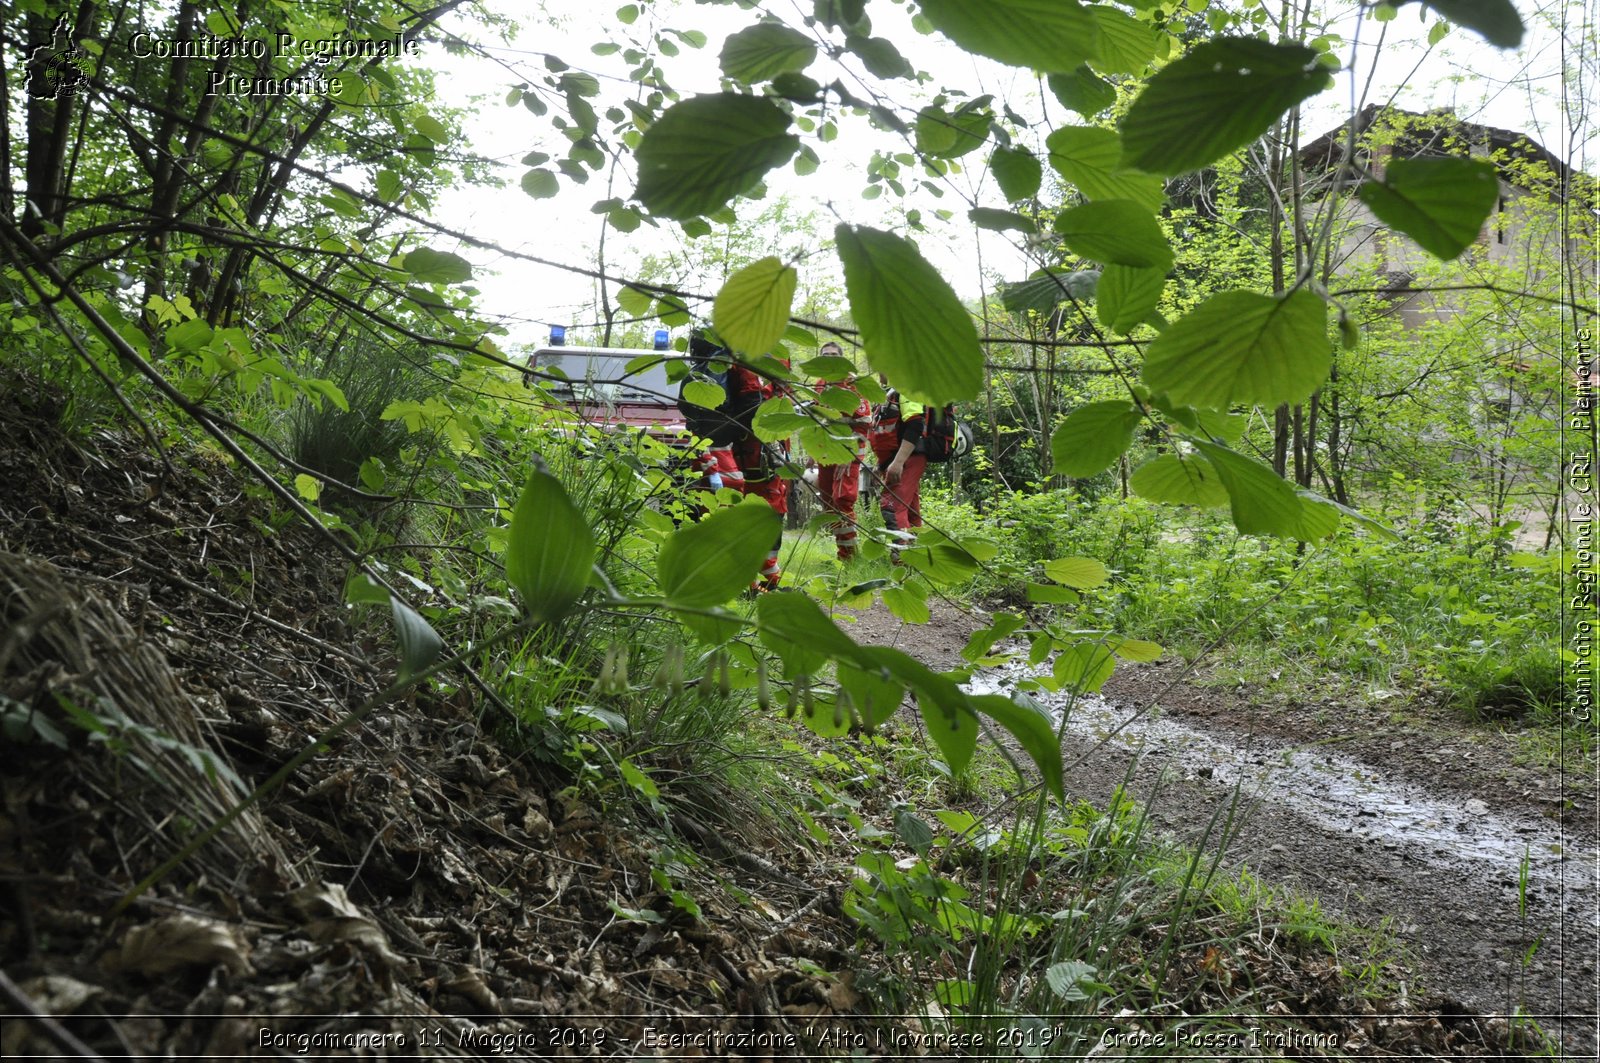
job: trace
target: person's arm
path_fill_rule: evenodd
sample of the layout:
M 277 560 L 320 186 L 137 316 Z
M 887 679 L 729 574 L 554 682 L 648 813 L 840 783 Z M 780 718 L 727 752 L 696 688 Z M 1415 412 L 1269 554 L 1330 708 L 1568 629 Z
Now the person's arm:
M 893 485 L 897 484 L 902 475 L 906 461 L 914 453 L 915 445 L 913 441 L 908 439 L 901 439 L 897 452 L 885 471 L 885 478 L 888 484 Z
M 886 481 L 892 485 L 899 481 L 907 461 L 917 450 L 924 427 L 924 408 L 920 405 L 901 400 L 901 418 L 899 424 L 899 443 L 897 451 L 885 472 Z

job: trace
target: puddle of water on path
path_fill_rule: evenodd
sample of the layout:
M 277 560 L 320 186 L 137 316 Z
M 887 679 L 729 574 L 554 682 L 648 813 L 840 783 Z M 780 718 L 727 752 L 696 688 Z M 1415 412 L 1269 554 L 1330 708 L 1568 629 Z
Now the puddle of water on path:
M 1469 862 L 1490 864 L 1515 887 L 1521 860 L 1528 856 L 1530 887 L 1565 885 L 1569 903 L 1595 892 L 1596 849 L 1562 833 L 1553 823 L 1492 812 L 1482 800 L 1453 801 L 1413 784 L 1389 779 L 1369 765 L 1316 748 L 1291 747 L 1252 737 L 1221 736 L 1148 712 L 1123 725 L 1136 710 L 1118 707 L 1098 695 L 1083 695 L 1072 703 L 1068 732 L 1097 743 L 1115 731 L 1112 745 L 1173 762 L 1186 774 L 1208 776 L 1213 786 L 1239 786 L 1248 797 L 1266 797 L 1330 832 L 1347 834 L 1366 844 L 1410 854 L 1434 866 L 1447 867 Z M 973 692 L 1011 695 L 1027 671 L 1012 665 L 977 673 L 967 687 Z M 1035 690 L 1029 693 L 1059 721 L 1069 698 Z M 1591 898 L 1579 910 L 1598 912 Z

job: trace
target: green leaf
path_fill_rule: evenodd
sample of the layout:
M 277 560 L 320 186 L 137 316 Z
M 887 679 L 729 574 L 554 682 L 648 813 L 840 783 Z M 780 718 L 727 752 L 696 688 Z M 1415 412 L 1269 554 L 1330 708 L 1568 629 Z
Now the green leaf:
M 400 660 L 398 672 L 399 681 L 405 682 L 417 673 L 433 665 L 444 649 L 444 642 L 425 619 L 398 598 L 391 596 L 390 600 L 391 610 L 396 629 Z
M 856 452 L 855 442 L 859 437 L 847 429 L 831 429 L 809 423 L 798 432 L 799 441 L 806 454 L 812 458 L 820 465 L 846 465 L 855 460 Z
M 722 340 L 733 349 L 754 354 L 765 353 L 776 344 L 785 331 L 798 277 L 796 270 L 786 265 L 777 256 L 768 256 L 740 269 L 727 280 L 715 298 L 713 309 L 713 323 Z
M 777 75 L 771 81 L 771 87 L 782 98 L 799 103 L 813 103 L 818 101 L 822 94 L 822 86 L 815 80 L 803 74 L 790 72 Z M 816 171 L 818 158 L 808 147 L 802 147 L 800 157 L 796 159 L 796 172 L 803 175 Z
M 1338 513 L 1391 541 L 1400 542 L 1404 539 L 1391 527 L 1355 509 L 1325 498 L 1307 490 L 1302 489 L 1298 492 L 1302 500 L 1331 508 Z
M 1048 85 L 1052 92 L 1063 106 L 1087 118 L 1092 118 L 1110 107 L 1116 100 L 1116 89 L 1087 66 L 1080 66 L 1069 73 L 1048 75 Z
M 1052 964 L 1045 972 L 1046 980 L 1052 991 L 1060 998 L 1067 1001 L 1080 1001 L 1088 999 L 1088 993 L 1080 987 L 1080 983 L 1091 980 L 1097 972 L 1093 965 L 1080 961 L 1070 960 Z
M 436 251 L 428 248 L 419 248 L 407 253 L 401 260 L 401 268 L 423 283 L 455 284 L 471 280 L 473 276 L 472 267 L 467 260 L 453 253 Z
M 1207 507 L 1219 506 L 1229 502 L 1229 495 L 1210 463 L 1201 457 L 1168 454 L 1155 458 L 1136 469 L 1130 476 L 1130 487 L 1135 494 L 1153 501 Z
M 1130 661 L 1149 663 L 1158 660 L 1164 653 L 1163 647 L 1152 642 L 1112 635 L 1107 637 L 1108 646 L 1117 656 Z
M 1012 230 L 1031 233 L 1035 231 L 1036 225 L 1033 219 L 1015 212 L 988 208 L 975 208 L 969 211 L 968 218 L 979 228 L 994 231 L 1003 231 Z
M 1045 562 L 1043 568 L 1047 578 L 1066 586 L 1081 590 L 1091 589 L 1101 585 L 1109 580 L 1111 574 L 1104 564 L 1091 558 L 1079 557 L 1069 557 Z
M 640 180 L 634 195 L 653 213 L 680 221 L 722 208 L 732 198 L 755 187 L 768 171 L 787 162 L 799 147 L 799 139 L 789 131 L 790 117 L 771 100 L 726 93 L 696 96 L 671 106 L 644 134 L 635 154 Z
M 1031 582 L 1026 585 L 1026 596 L 1028 601 L 1036 603 L 1051 604 L 1073 604 L 1081 600 L 1081 596 L 1077 592 L 1065 587 Z
M 1524 33 L 1524 24 L 1510 0 L 1425 0 L 1425 5 L 1457 24 L 1476 31 L 1490 43 L 1504 49 L 1516 48 L 1521 44 Z
M 837 677 L 840 688 L 848 693 L 856 711 L 865 726 L 870 730 L 880 726 L 891 718 L 904 700 L 905 686 L 880 673 L 869 672 L 841 663 L 837 669 Z
M 813 599 L 803 594 L 766 594 L 757 603 L 758 634 L 763 643 L 784 660 L 791 674 L 811 674 L 825 659 L 843 659 L 868 668 L 859 658 L 859 647 L 824 614 Z M 758 500 L 744 505 L 761 506 L 766 504 Z M 774 527 L 782 524 L 774 514 Z
M 885 588 L 881 593 L 883 603 L 895 617 L 905 623 L 916 624 L 927 624 L 931 618 L 931 611 L 925 599 L 902 587 Z
M 886 79 L 909 77 L 914 73 L 914 69 L 893 44 L 885 38 L 859 36 L 852 34 L 846 40 L 846 50 L 860 57 L 868 71 L 876 77 Z
M 1172 251 L 1151 209 L 1128 199 L 1107 199 L 1085 203 L 1064 212 L 1057 217 L 1054 227 L 1070 250 L 1102 263 L 1155 268 L 1164 272 L 1172 267 Z
M 294 482 L 297 494 L 303 499 L 315 503 L 320 496 L 322 488 L 321 480 L 309 474 L 302 473 L 295 476 Z
M 951 159 L 960 157 L 980 147 L 985 143 L 992 120 L 989 114 L 980 110 L 950 112 L 931 105 L 919 110 L 915 128 L 917 150 L 933 157 Z
M 1192 440 L 1193 444 L 1208 459 L 1229 496 L 1231 513 L 1235 527 L 1247 534 L 1263 534 L 1289 538 L 1301 537 L 1303 516 L 1302 504 L 1293 486 L 1276 474 L 1271 468 L 1224 447 L 1204 441 Z
M 950 286 L 907 240 L 888 232 L 840 224 L 835 231 L 836 246 L 843 265 L 850 306 L 872 366 L 887 375 L 904 396 L 933 405 L 973 399 L 982 387 L 983 355 L 972 319 Z
M 531 197 L 540 199 L 554 197 L 559 191 L 559 182 L 554 172 L 544 168 L 535 168 L 525 172 L 520 181 L 522 190 Z
M 1054 473 L 1080 478 L 1092 476 L 1112 466 L 1131 444 L 1134 432 L 1143 416 L 1132 403 L 1125 400 L 1112 400 L 1088 404 L 1076 410 L 1055 429 L 1050 441 Z
M 1042 180 L 1042 164 L 1032 152 L 1023 147 L 1000 147 L 995 149 L 990 158 L 990 169 L 1007 201 L 1014 203 L 1037 196 Z
M 1461 158 L 1395 160 L 1388 165 L 1383 181 L 1362 183 L 1357 194 L 1378 218 L 1416 240 L 1423 248 L 1442 260 L 1453 260 L 1474 243 L 1499 197 L 1499 182 L 1492 164 L 1484 160 Z
M 1219 410 L 1238 403 L 1280 404 L 1303 401 L 1323 383 L 1329 372 L 1332 355 L 1327 330 L 1327 307 L 1320 297 L 1303 288 L 1280 298 L 1244 291 L 1230 291 L 1215 295 L 1169 326 L 1149 345 L 1142 374 L 1145 385 L 1177 404 Z
M 1000 695 L 982 695 L 971 698 L 974 709 L 993 719 L 1009 732 L 1040 769 L 1047 790 L 1059 800 L 1064 800 L 1063 778 L 1064 768 L 1060 744 L 1056 736 L 1054 722 L 1049 714 L 1031 701 L 1021 704 Z
M 956 585 L 972 577 L 978 570 L 977 560 L 969 551 L 958 545 L 942 543 L 931 546 L 921 546 L 903 550 L 900 556 L 905 564 L 927 576 L 929 580 L 938 585 Z
M 1155 74 L 1129 109 L 1121 124 L 1125 165 L 1152 174 L 1173 175 L 1196 170 L 1263 135 L 1277 118 L 1300 102 L 1332 86 L 1332 74 L 1320 64 L 1315 49 L 1295 44 L 1275 44 L 1252 38 L 1222 38 L 1200 44 L 1183 57 Z
M 1146 69 L 1156 54 L 1159 37 L 1158 32 L 1151 23 L 1142 21 L 1114 8 L 1097 5 L 1089 8 L 1098 26 L 1100 33 L 1098 53 L 1090 62 L 1095 69 L 1107 74 L 1140 74 Z
M 1096 127 L 1064 127 L 1053 132 L 1046 141 L 1052 167 L 1081 191 L 1085 198 L 1092 200 L 1111 199 L 1132 200 L 1151 212 L 1156 211 L 1166 198 L 1162 178 L 1119 171 L 1122 152 L 1121 138 L 1113 131 Z
M 862 400 L 860 395 L 851 389 L 843 387 L 828 387 L 820 394 L 818 401 L 823 405 L 847 417 L 852 416 L 861 404 Z
M 703 407 L 708 410 L 717 410 L 726 399 L 726 391 L 720 386 L 707 380 L 690 380 L 684 383 L 681 396 L 687 404 Z
M 164 336 L 168 344 L 188 353 L 195 353 L 211 342 L 214 333 L 210 325 L 199 319 L 190 319 L 167 329 Z
M 435 144 L 444 144 L 449 138 L 448 131 L 442 122 L 428 114 L 422 114 L 412 120 L 412 127 Z
M 595 541 L 587 520 L 573 503 L 561 483 L 549 474 L 535 469 L 531 474 L 513 511 L 505 561 L 507 578 L 519 593 L 529 616 L 541 622 L 556 619 L 567 613 L 588 586 L 595 555 Z
M 1096 299 L 1096 313 L 1102 325 L 1116 332 L 1127 334 L 1150 316 L 1156 309 L 1166 282 L 1165 270 L 1150 268 L 1142 268 L 1113 264 L 1105 267 L 1101 274 Z
M 1056 306 L 1070 298 L 1083 303 L 1096 298 L 1100 272 L 1091 269 L 1064 273 L 1052 273 L 1047 271 L 1026 281 L 1002 284 L 999 291 L 1002 304 L 1009 312 L 1021 314 L 1031 310 L 1047 316 Z
M 1309 491 L 1303 489 L 1296 491 L 1301 503 L 1301 520 L 1294 538 L 1309 542 L 1329 537 L 1337 531 L 1341 522 L 1340 516 L 1342 507 Z
M 1052 667 L 1052 675 L 1060 687 L 1080 692 L 1097 692 L 1115 671 L 1115 657 L 1106 646 L 1098 642 L 1085 641 L 1071 644 L 1062 648 Z
M 1008 638 L 1016 632 L 1027 626 L 1027 622 L 1021 615 L 1010 613 L 999 613 L 994 616 L 992 624 L 973 633 L 961 654 L 965 660 L 975 663 L 991 652 L 995 644 Z
M 628 314 L 636 318 L 643 318 L 648 316 L 656 298 L 649 293 L 634 287 L 625 286 L 618 289 L 616 296 L 618 306 Z
M 989 0 L 980 4 L 965 0 L 921 0 L 922 15 L 948 37 L 967 50 L 1013 65 L 1049 72 L 1067 72 L 1098 55 L 1100 27 L 1090 11 L 1073 0 Z
M 856 366 L 851 360 L 842 356 L 830 356 L 815 357 L 801 364 L 799 368 L 806 375 L 829 382 L 840 381 L 850 374 L 856 372 Z
M 404 188 L 400 175 L 393 171 L 385 169 L 379 171 L 376 176 L 375 186 L 378 197 L 384 202 L 392 202 L 399 198 Z
M 739 504 L 716 510 L 700 522 L 680 528 L 662 545 L 657 560 L 658 581 L 664 595 L 674 605 L 697 608 L 722 604 L 744 591 L 763 563 L 774 541 L 782 534 L 781 518 L 761 499 L 749 499 Z
M 345 587 L 345 601 L 350 604 L 387 604 L 393 596 L 388 588 L 377 582 L 364 572 L 356 570 L 350 574 Z
M 722 72 L 729 78 L 751 83 L 769 80 L 783 73 L 801 71 L 816 58 L 816 43 L 804 34 L 780 23 L 758 23 L 728 37 L 719 56 Z

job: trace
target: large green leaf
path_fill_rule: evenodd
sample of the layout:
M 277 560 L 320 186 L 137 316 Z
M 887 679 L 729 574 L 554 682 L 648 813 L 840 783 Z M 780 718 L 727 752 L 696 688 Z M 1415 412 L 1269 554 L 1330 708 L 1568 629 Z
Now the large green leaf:
M 1133 404 L 1125 400 L 1112 400 L 1088 404 L 1076 410 L 1055 429 L 1050 441 L 1054 473 L 1076 477 L 1092 476 L 1110 467 L 1127 449 L 1142 415 Z
M 814 600 L 804 594 L 767 594 L 757 602 L 757 623 L 759 637 L 765 645 L 783 659 L 791 675 L 812 674 L 828 659 L 859 662 L 860 647 L 825 615 Z
M 1210 462 L 1228 495 L 1233 522 L 1240 531 L 1249 534 L 1263 534 L 1289 538 L 1308 538 L 1302 534 L 1304 517 L 1302 503 L 1293 486 L 1263 464 L 1222 446 L 1199 440 L 1190 441 Z
M 1000 147 L 993 152 L 990 159 L 990 170 L 1006 199 L 1013 203 L 1032 198 L 1038 194 L 1042 179 L 1042 167 L 1037 157 L 1024 147 Z
M 816 43 L 805 34 L 779 23 L 760 23 L 741 30 L 727 38 L 720 55 L 720 65 L 725 76 L 750 83 L 768 80 L 782 73 L 802 70 L 812 62 L 816 55 Z
M 1050 579 L 1058 583 L 1081 590 L 1094 588 L 1103 584 L 1110 578 L 1110 572 L 1103 563 L 1092 558 L 1078 557 L 1068 557 L 1044 562 L 1043 568 L 1045 575 Z
M 1132 200 L 1153 213 L 1165 199 L 1163 180 L 1158 177 L 1121 171 L 1122 140 L 1114 131 L 1095 127 L 1063 127 L 1052 133 L 1047 140 L 1050 164 L 1067 180 L 1076 186 L 1088 200 L 1121 199 Z
M 1320 297 L 1304 288 L 1281 298 L 1243 291 L 1220 292 L 1166 328 L 1148 347 L 1142 377 L 1152 392 L 1164 392 L 1173 403 L 1205 409 L 1223 409 L 1238 403 L 1276 404 L 1304 400 L 1324 382 L 1332 362 L 1325 303 Z
M 979 695 L 971 699 L 975 709 L 995 720 L 1013 736 L 1041 770 L 1047 790 L 1060 800 L 1064 800 L 1063 781 L 1064 767 L 1060 744 L 1056 736 L 1054 722 L 1050 715 L 1032 702 L 1020 704 L 1000 695 Z
M 1112 7 L 1097 5 L 1089 8 L 1100 30 L 1098 56 L 1090 61 L 1093 67 L 1105 74 L 1137 74 L 1144 71 L 1156 54 L 1159 34 L 1151 23 L 1140 20 Z
M 1052 675 L 1059 688 L 1080 692 L 1098 692 L 1115 671 L 1115 658 L 1111 650 L 1099 641 L 1078 641 L 1062 647 L 1052 667 Z
M 1287 109 L 1333 85 L 1332 74 L 1320 64 L 1316 50 L 1296 44 L 1275 44 L 1252 38 L 1223 38 L 1203 43 L 1153 76 L 1121 122 L 1125 165 L 1150 173 L 1172 175 L 1199 169 L 1262 135 Z
M 1001 284 L 999 291 L 1002 304 L 1009 312 L 1020 314 L 1030 310 L 1046 316 L 1058 305 L 1069 298 L 1085 303 L 1096 298 L 1100 271 L 1081 270 L 1065 273 L 1053 273 L 1046 271 L 1025 281 Z
M 397 678 L 402 682 L 433 665 L 444 649 L 443 640 L 423 617 L 397 597 L 390 596 L 390 603 L 397 634 L 400 661 Z
M 992 120 L 988 110 L 964 107 L 952 112 L 929 104 L 918 112 L 915 130 L 917 151 L 936 157 L 953 159 L 964 155 L 980 147 L 985 143 Z
M 713 309 L 713 324 L 723 342 L 734 350 L 755 354 L 766 353 L 785 332 L 798 277 L 797 271 L 774 256 L 768 256 L 740 269 L 727 280 L 715 298 Z
M 1147 462 L 1130 475 L 1129 485 L 1136 495 L 1158 502 L 1194 505 L 1207 508 L 1227 504 L 1229 495 L 1209 461 L 1196 455 L 1181 456 L 1166 453 Z
M 1048 85 L 1052 92 L 1063 106 L 1087 118 L 1092 118 L 1112 105 L 1116 99 L 1116 89 L 1087 66 L 1081 66 L 1069 73 L 1048 75 Z
M 400 267 L 422 283 L 456 284 L 470 280 L 473 276 L 472 267 L 466 259 L 453 253 L 436 251 L 429 248 L 418 248 L 408 253 L 401 259 Z
M 973 208 L 968 213 L 969 219 L 979 228 L 995 231 L 1017 231 L 1029 233 L 1035 232 L 1037 228 L 1035 220 L 1019 213 L 991 208 Z
M 1076 253 L 1103 263 L 1154 268 L 1165 271 L 1171 268 L 1173 261 L 1172 251 L 1150 208 L 1126 199 L 1107 199 L 1085 203 L 1064 212 L 1057 217 L 1054 227 L 1068 248 Z
M 886 79 L 910 77 L 916 72 L 892 42 L 884 38 L 862 36 L 853 34 L 847 37 L 846 50 L 858 56 L 871 74 L 876 77 Z
M 965 0 L 920 0 L 921 12 L 935 27 L 965 49 L 1013 65 L 1049 72 L 1066 72 L 1099 55 L 1100 28 L 1091 11 L 1073 0 L 986 0 L 981 4 Z
M 1388 166 L 1382 182 L 1364 182 L 1357 195 L 1383 221 L 1416 240 L 1426 250 L 1442 260 L 1453 260 L 1477 240 L 1482 226 L 1499 199 L 1499 182 L 1492 164 L 1484 160 L 1461 158 L 1395 160 Z
M 640 178 L 635 196 L 656 215 L 682 220 L 716 211 L 737 195 L 755 186 L 768 171 L 785 163 L 797 150 L 800 140 L 790 132 L 790 118 L 778 105 L 763 98 L 725 93 L 692 97 L 669 108 L 644 134 L 635 153 Z
M 561 483 L 546 472 L 533 470 L 512 514 L 505 563 L 508 581 L 517 589 L 530 618 L 545 622 L 564 615 L 588 587 L 595 555 L 595 540 L 586 518 L 573 503 Z
M 914 400 L 936 405 L 972 399 L 981 388 L 983 355 L 972 319 L 950 286 L 911 243 L 896 235 L 879 230 L 842 224 L 835 229 L 836 244 L 843 267 L 852 316 L 859 327 L 867 354 L 874 368 L 886 373 L 896 388 Z
M 756 498 L 717 510 L 698 523 L 686 526 L 673 533 L 663 544 L 657 558 L 658 581 L 664 595 L 674 604 L 694 608 L 723 604 L 744 590 L 762 565 L 774 541 L 781 535 L 781 520 L 768 504 Z
M 840 664 L 837 669 L 837 677 L 840 688 L 848 694 L 864 725 L 870 730 L 886 722 L 904 701 L 905 686 L 881 673 L 868 672 L 846 664 Z
M 1515 48 L 1520 45 L 1524 34 L 1524 24 L 1510 0 L 1424 0 L 1425 5 L 1455 23 L 1476 31 L 1490 43 L 1502 48 Z
M 1150 317 L 1158 305 L 1166 280 L 1165 270 L 1118 265 L 1107 265 L 1101 274 L 1096 297 L 1096 311 L 1101 325 L 1113 331 L 1126 334 Z
M 969 551 L 958 545 L 947 543 L 941 543 L 931 546 L 920 546 L 904 550 L 900 554 L 903 563 L 920 572 L 936 585 L 950 586 L 958 584 L 972 577 L 978 570 L 978 561 Z

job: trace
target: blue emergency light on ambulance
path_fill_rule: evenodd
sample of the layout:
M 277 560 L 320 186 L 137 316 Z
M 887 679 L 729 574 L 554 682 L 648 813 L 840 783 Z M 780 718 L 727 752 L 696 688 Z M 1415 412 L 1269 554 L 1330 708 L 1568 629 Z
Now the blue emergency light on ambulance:
M 654 349 L 660 351 L 668 349 L 670 336 L 668 329 L 657 329 L 654 334 Z
M 550 346 L 561 346 L 565 345 L 565 336 L 566 330 L 565 326 L 552 325 L 550 328 Z

